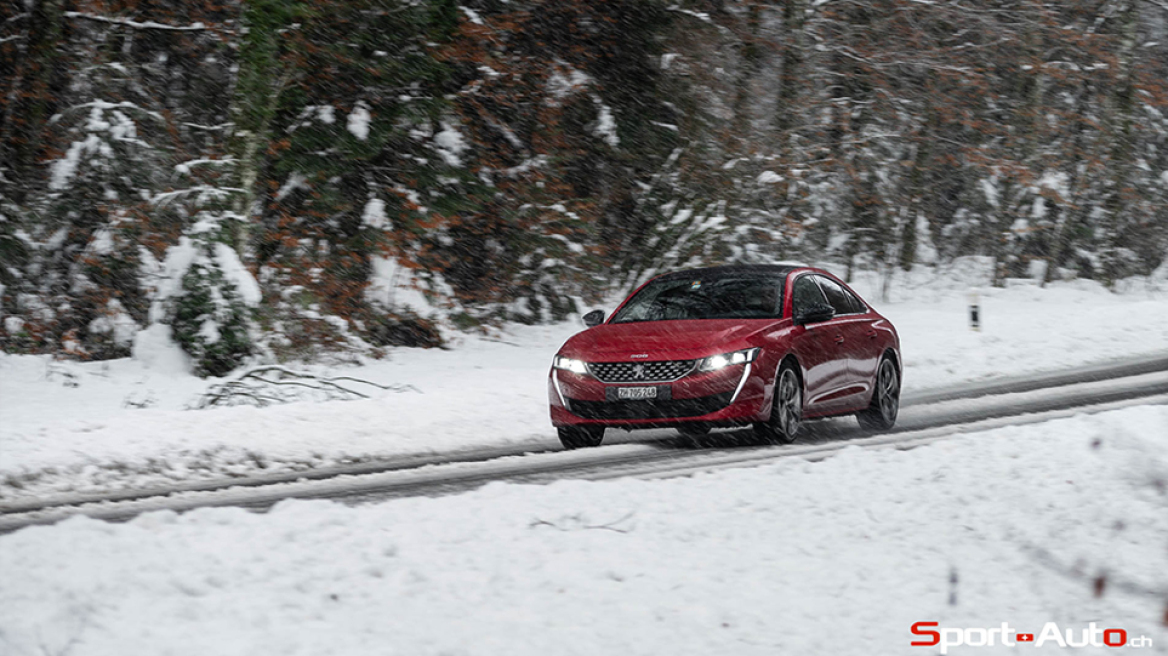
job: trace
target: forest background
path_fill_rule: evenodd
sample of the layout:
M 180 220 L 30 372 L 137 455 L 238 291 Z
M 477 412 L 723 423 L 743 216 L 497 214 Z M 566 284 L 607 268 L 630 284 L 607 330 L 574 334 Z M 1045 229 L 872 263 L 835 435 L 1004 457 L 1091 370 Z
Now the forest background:
M 836 263 L 842 275 L 946 266 L 973 255 L 988 265 L 993 285 L 1022 276 L 1041 283 L 1080 276 L 1109 284 L 1162 267 L 1168 245 L 1168 0 L 597 0 L 2 0 L 0 18 L 0 350 L 94 359 L 128 356 L 138 334 L 161 327 L 189 354 L 199 375 L 224 375 L 250 359 L 309 360 L 340 352 L 380 354 L 388 345 L 439 346 L 448 331 L 558 320 L 666 269 L 707 264 L 788 260 Z

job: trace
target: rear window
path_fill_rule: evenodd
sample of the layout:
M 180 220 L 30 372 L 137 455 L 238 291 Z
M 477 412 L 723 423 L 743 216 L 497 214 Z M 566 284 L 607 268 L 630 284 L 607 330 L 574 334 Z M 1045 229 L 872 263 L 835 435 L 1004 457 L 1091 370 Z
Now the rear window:
M 753 319 L 778 318 L 781 314 L 783 279 L 755 277 L 720 277 L 706 280 L 695 278 L 673 278 L 651 282 L 638 292 L 612 319 L 612 323 L 623 323 L 647 321 L 711 319 Z

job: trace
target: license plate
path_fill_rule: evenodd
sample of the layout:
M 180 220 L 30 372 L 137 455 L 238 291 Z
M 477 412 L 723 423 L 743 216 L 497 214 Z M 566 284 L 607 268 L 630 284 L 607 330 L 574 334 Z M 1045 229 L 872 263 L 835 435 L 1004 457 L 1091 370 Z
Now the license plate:
M 656 399 L 658 391 L 656 387 L 618 387 L 617 390 L 617 398 L 621 400 L 635 400 Z

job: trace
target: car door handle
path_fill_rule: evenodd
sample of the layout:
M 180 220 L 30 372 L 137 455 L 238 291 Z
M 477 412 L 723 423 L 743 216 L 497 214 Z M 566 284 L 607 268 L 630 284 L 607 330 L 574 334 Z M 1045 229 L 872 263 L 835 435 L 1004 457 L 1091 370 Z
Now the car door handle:
M 845 342 L 845 338 L 841 335 L 836 335 L 834 339 L 834 341 L 838 344 L 842 344 Z
M 877 331 L 873 329 L 866 332 L 866 335 L 870 338 L 876 338 L 878 335 L 878 331 Z

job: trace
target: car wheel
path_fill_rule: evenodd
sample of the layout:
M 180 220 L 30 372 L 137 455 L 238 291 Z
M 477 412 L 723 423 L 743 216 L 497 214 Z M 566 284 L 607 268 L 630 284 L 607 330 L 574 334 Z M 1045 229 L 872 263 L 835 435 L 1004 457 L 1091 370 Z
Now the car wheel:
M 899 409 L 900 387 L 900 381 L 896 366 L 891 358 L 885 357 L 882 361 L 878 369 L 872 400 L 869 407 L 857 414 L 857 419 L 862 427 L 869 430 L 890 430 L 895 424 Z
M 573 449 L 599 446 L 603 439 L 604 431 L 604 427 L 585 426 L 570 426 L 557 428 L 559 438 L 565 449 Z
M 790 363 L 784 363 L 776 379 L 773 404 L 770 419 L 766 422 L 754 423 L 754 432 L 758 442 L 766 444 L 789 444 L 795 440 L 800 429 L 803 405 L 801 384 L 794 368 Z

